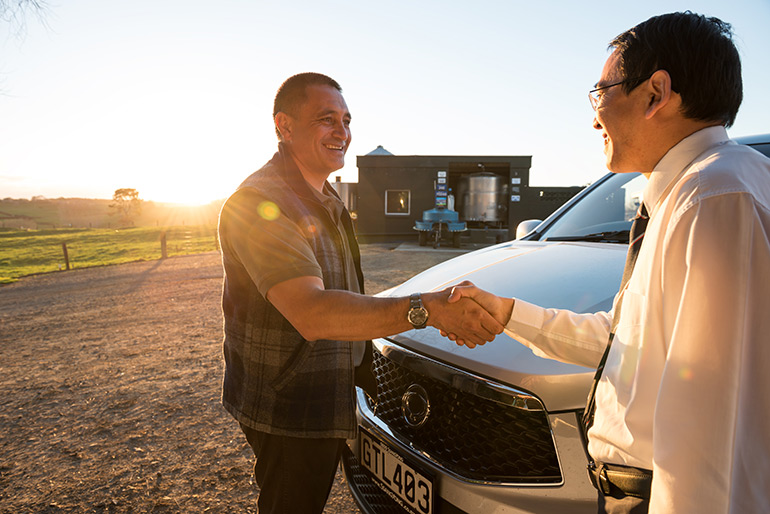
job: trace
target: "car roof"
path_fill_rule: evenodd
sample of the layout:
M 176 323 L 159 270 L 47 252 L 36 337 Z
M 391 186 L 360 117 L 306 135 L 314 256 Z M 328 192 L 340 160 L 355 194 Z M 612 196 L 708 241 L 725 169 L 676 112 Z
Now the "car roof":
M 732 138 L 738 143 L 746 145 L 761 144 L 766 143 L 770 143 L 770 134 L 760 134 L 756 135 L 744 136 Z

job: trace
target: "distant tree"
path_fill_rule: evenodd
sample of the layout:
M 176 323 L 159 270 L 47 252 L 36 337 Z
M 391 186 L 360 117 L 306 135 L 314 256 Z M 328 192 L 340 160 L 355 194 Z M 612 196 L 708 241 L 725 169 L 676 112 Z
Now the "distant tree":
M 48 9 L 48 0 L 0 0 L 0 20 L 9 23 L 18 37 L 26 33 L 26 19 L 28 15 L 34 14 L 42 24 L 46 24 L 45 16 Z
M 113 202 L 108 206 L 113 210 L 112 214 L 118 216 L 121 223 L 125 225 L 133 225 L 135 217 L 141 213 L 141 208 L 142 202 L 139 197 L 139 193 L 136 189 L 130 188 L 122 188 L 115 191 L 113 197 Z

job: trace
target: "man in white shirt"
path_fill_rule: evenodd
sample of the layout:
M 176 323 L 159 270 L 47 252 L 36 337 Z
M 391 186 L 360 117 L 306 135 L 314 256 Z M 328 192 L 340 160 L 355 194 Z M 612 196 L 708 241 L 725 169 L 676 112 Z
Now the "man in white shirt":
M 608 169 L 614 172 L 642 172 L 649 180 L 642 201 L 649 218 L 637 259 L 616 300 L 612 313 L 581 314 L 536 306 L 523 301 L 497 297 L 466 283 L 455 288 L 452 298 L 472 297 L 504 323 L 508 333 L 540 355 L 595 368 L 612 340 L 595 392 L 595 417 L 588 433 L 592 480 L 599 491 L 599 512 L 706 513 L 770 513 L 770 292 L 770 160 L 753 150 L 730 141 L 724 129 L 733 123 L 742 99 L 741 67 L 728 23 L 687 12 L 656 16 L 617 37 L 590 101 L 595 110 L 594 128 L 601 130 Z

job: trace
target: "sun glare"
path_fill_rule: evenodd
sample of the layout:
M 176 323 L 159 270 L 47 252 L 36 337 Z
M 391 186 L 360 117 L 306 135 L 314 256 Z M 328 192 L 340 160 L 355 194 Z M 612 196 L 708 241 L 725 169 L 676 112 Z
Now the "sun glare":
M 140 196 L 143 200 L 161 203 L 170 203 L 193 207 L 206 205 L 214 201 L 223 199 L 227 194 L 216 191 L 212 191 L 206 184 L 202 184 L 198 187 L 194 184 L 183 186 L 176 184 L 166 184 L 156 183 L 139 190 Z

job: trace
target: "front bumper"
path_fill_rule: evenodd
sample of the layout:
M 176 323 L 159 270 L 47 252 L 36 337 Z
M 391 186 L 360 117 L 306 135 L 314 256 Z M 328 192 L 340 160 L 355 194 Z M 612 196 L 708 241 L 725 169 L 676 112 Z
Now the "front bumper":
M 553 459 L 540 458 L 539 454 L 547 453 L 539 437 L 514 432 L 531 430 L 531 424 L 513 423 L 514 431 L 506 433 L 520 445 L 502 450 L 484 444 L 458 447 L 450 439 L 457 432 L 459 439 L 475 438 L 473 433 L 454 429 L 452 423 L 469 424 L 468 417 L 458 416 L 456 407 L 447 407 L 447 396 L 440 396 L 440 404 L 435 407 L 433 423 L 439 423 L 441 428 L 433 427 L 426 440 L 420 440 L 419 430 L 411 430 L 396 419 L 395 408 L 387 405 L 394 400 L 382 392 L 383 377 L 387 374 L 390 381 L 396 373 L 403 384 L 415 380 L 435 393 L 435 388 L 422 373 L 437 375 L 428 369 L 437 365 L 445 375 L 448 370 L 452 375 L 448 381 L 461 389 L 451 393 L 465 403 L 473 402 L 473 411 L 483 418 L 499 416 L 478 406 L 490 400 L 487 385 L 468 387 L 468 378 L 479 378 L 399 348 L 401 364 L 404 353 L 418 360 L 420 373 L 402 376 L 392 369 L 378 369 L 378 405 L 376 409 L 362 390 L 357 391 L 359 425 L 407 459 L 416 463 L 435 477 L 434 513 L 532 513 L 596 512 L 596 493 L 590 484 L 585 470 L 586 460 L 579 429 L 579 417 L 575 411 L 548 415 L 543 409 L 539 412 L 553 445 Z M 359 438 L 348 442 L 348 448 L 343 457 L 343 466 L 352 493 L 363 512 L 370 514 L 404 513 L 403 509 L 378 487 L 370 475 L 359 463 L 361 455 Z M 537 400 L 521 395 L 515 399 L 519 410 L 536 410 Z M 394 356 L 384 345 L 375 343 L 376 350 Z M 480 392 L 481 397 L 468 399 L 468 390 Z M 511 421 L 500 418 L 493 423 L 511 426 Z M 497 462 L 524 458 L 524 462 Z M 525 446 L 535 444 L 534 450 Z

